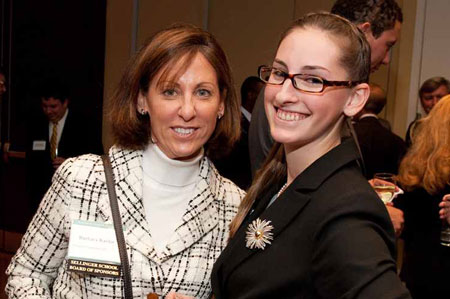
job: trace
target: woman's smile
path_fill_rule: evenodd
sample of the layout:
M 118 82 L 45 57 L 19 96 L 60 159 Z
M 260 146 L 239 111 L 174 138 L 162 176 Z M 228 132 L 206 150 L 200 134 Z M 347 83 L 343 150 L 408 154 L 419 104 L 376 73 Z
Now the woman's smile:
M 303 120 L 311 115 L 308 114 L 305 114 L 297 112 L 290 111 L 284 110 L 280 108 L 275 108 L 277 118 L 284 121 L 298 121 Z
M 176 134 L 182 137 L 185 137 L 193 135 L 193 134 L 197 129 L 198 128 L 186 127 L 172 127 L 172 128 Z

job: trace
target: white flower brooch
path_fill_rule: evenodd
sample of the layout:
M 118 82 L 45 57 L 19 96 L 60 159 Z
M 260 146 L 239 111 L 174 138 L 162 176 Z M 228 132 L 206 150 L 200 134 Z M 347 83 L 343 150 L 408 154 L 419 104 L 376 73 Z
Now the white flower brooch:
M 246 234 L 246 247 L 250 249 L 254 249 L 255 248 L 264 250 L 266 245 L 271 243 L 273 239 L 273 235 L 272 230 L 274 226 L 270 225 L 271 221 L 262 220 L 258 218 L 254 220 L 248 227 Z

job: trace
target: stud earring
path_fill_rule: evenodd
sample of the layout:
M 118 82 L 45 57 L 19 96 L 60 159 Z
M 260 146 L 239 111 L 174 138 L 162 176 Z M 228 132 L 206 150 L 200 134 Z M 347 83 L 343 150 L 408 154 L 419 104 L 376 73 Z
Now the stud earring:
M 217 118 L 220 120 L 223 116 L 223 114 L 221 113 L 219 113 Z
M 141 115 L 143 116 L 147 114 L 147 113 L 148 112 L 143 109 L 141 109 L 140 112 Z

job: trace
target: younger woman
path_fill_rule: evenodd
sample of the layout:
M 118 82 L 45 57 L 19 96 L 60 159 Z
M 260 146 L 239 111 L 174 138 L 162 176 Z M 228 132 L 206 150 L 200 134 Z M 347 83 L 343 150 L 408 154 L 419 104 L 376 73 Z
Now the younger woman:
M 260 78 L 267 83 L 265 91 L 265 107 L 275 145 L 240 207 L 237 216 L 231 225 L 231 240 L 214 266 L 212 277 L 213 291 L 215 298 L 410 298 L 396 274 L 394 230 L 382 202 L 363 177 L 357 163 L 359 155 L 353 139 L 344 139 L 341 134 L 346 121 L 363 107 L 369 95 L 368 78 L 370 66 L 370 49 L 362 33 L 345 19 L 328 13 L 317 13 L 308 15 L 294 22 L 283 34 L 272 66 L 262 66 L 259 70 Z

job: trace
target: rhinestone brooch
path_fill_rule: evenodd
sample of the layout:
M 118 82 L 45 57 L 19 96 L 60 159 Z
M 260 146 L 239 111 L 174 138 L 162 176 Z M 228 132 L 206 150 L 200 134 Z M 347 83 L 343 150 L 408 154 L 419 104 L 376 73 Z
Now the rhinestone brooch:
M 259 249 L 264 250 L 267 244 L 270 244 L 273 239 L 273 235 L 272 231 L 273 227 L 270 223 L 271 221 L 262 220 L 257 218 L 249 225 L 246 234 L 246 247 L 250 249 Z

